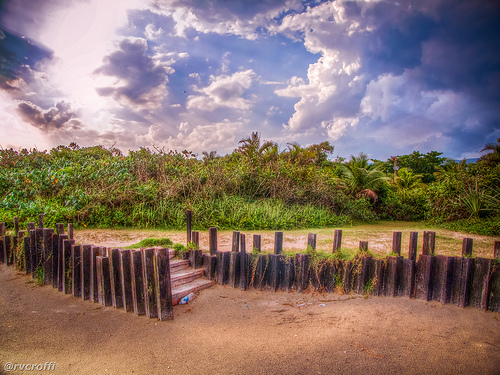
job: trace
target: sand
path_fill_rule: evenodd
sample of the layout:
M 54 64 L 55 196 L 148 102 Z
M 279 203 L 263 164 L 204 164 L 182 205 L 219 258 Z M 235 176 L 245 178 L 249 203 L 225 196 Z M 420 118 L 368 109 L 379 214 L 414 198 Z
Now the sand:
M 64 295 L 48 286 L 39 287 L 28 277 L 0 264 L 0 373 L 4 374 L 4 363 L 11 362 L 15 364 L 55 362 L 55 371 L 29 371 L 24 373 L 81 374 L 419 374 L 500 374 L 500 314 L 405 298 L 371 297 L 352 295 L 258 291 L 253 289 L 245 292 L 226 286 L 215 286 L 201 292 L 189 304 L 174 306 L 175 320 L 162 322 Z

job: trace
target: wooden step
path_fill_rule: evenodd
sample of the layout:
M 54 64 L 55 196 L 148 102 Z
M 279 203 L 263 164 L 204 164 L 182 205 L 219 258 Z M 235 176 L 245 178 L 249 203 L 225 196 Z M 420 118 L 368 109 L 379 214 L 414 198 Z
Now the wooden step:
M 170 268 L 171 274 L 181 271 L 189 267 L 189 261 L 187 260 L 171 260 L 170 263 Z
M 173 273 L 171 273 L 171 278 L 172 288 L 188 283 L 194 280 L 203 276 L 203 269 L 198 269 L 194 270 L 194 269 L 189 268 Z
M 180 300 L 184 297 L 191 293 L 195 293 L 200 290 L 207 288 L 215 284 L 215 281 L 208 280 L 200 278 L 197 278 L 191 282 L 174 288 L 172 288 L 172 299 L 173 305 L 178 305 Z

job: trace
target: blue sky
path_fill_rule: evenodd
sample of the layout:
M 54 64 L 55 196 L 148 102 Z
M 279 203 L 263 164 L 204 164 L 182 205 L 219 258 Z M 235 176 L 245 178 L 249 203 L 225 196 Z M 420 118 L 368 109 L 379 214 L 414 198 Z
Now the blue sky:
M 435 150 L 457 159 L 478 157 L 485 144 L 500 138 L 500 3 L 495 0 L 347 1 L 253 0 L 86 0 L 8 0 L 0 2 L 0 147 L 47 149 L 75 142 L 82 146 L 96 145 L 113 146 L 125 151 L 142 147 L 227 153 L 235 149 L 239 140 L 258 130 L 264 139 L 276 141 L 283 148 L 293 141 L 305 146 L 327 140 L 335 146 L 334 154 L 346 157 L 364 152 L 371 157 L 384 160 L 391 156 Z

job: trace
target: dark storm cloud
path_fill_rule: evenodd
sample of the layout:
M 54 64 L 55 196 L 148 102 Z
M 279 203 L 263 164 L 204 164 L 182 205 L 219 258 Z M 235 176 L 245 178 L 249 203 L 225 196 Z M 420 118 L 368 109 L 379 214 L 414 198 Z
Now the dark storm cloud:
M 70 127 L 74 128 L 78 128 L 80 123 L 76 118 L 78 113 L 71 107 L 71 104 L 63 101 L 57 103 L 51 108 L 44 110 L 40 107 L 30 102 L 24 101 L 18 104 L 17 110 L 24 119 L 34 126 L 42 130 L 51 130 Z
M 147 55 L 148 47 L 146 40 L 138 38 L 134 39 L 125 39 L 119 43 L 118 50 L 104 58 L 104 65 L 97 69 L 94 73 L 120 78 L 122 81 L 118 87 L 114 86 L 102 87 L 97 89 L 98 93 L 103 96 L 111 96 L 117 99 L 125 97 L 135 104 L 148 104 L 149 101 L 158 99 L 157 95 L 152 95 L 155 89 L 163 89 L 168 80 L 166 68 Z

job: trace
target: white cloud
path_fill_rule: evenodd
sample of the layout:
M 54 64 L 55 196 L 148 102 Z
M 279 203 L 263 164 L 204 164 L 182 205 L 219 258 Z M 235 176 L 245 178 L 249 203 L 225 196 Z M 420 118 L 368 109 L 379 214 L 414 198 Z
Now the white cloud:
M 250 88 L 255 77 L 253 70 L 248 70 L 239 72 L 232 75 L 211 76 L 210 85 L 201 89 L 195 88 L 201 95 L 192 95 L 188 96 L 187 109 L 197 109 L 201 110 L 212 111 L 219 107 L 225 107 L 240 110 L 245 110 L 250 108 L 252 104 L 251 100 L 243 98 L 242 95 Z

